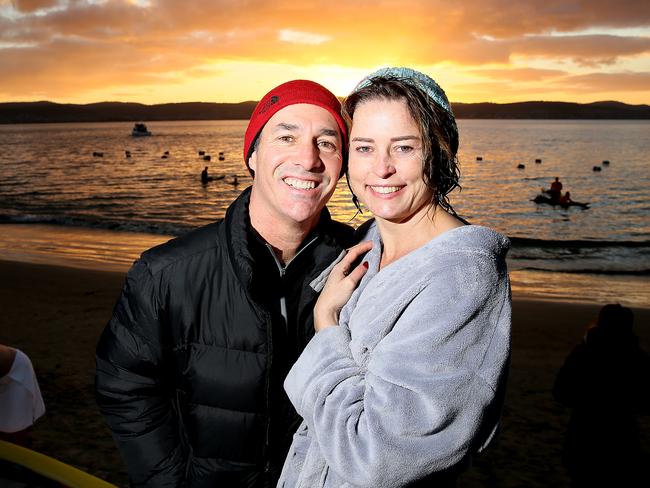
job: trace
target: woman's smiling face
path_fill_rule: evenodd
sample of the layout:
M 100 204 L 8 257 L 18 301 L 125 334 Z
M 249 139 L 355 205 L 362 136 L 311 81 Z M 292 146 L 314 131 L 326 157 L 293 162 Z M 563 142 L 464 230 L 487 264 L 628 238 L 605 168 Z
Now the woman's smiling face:
M 432 192 L 423 179 L 423 161 L 422 140 L 419 128 L 409 111 L 405 100 L 391 100 L 383 98 L 374 98 L 361 103 L 355 108 L 350 136 L 349 167 L 349 175 L 351 187 L 358 198 L 377 218 L 396 223 L 407 221 L 414 216 L 427 211 L 432 207 Z

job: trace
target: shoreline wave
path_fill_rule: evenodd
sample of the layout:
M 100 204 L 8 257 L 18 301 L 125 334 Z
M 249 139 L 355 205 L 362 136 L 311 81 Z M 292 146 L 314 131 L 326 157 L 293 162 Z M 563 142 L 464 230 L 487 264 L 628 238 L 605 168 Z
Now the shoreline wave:
M 196 228 L 195 225 L 153 221 L 95 220 L 74 216 L 61 216 L 41 214 L 32 214 L 14 215 L 0 214 L 0 224 L 42 224 L 75 227 L 82 227 L 130 232 L 141 232 L 159 235 L 181 235 Z M 554 248 L 563 249 L 602 248 L 650 248 L 650 240 L 590 240 L 586 239 L 572 240 L 549 240 L 514 236 L 508 237 L 511 242 L 513 249 L 524 249 L 531 248 L 550 249 Z
M 0 215 L 0 225 L 6 224 L 27 225 L 51 225 L 64 227 L 81 228 L 88 228 L 122 232 L 145 233 L 156 235 L 165 235 L 178 236 L 190 231 L 197 227 L 189 225 L 181 225 L 162 222 L 147 221 L 147 222 L 130 221 L 90 220 L 77 217 L 67 216 L 68 217 L 47 215 L 24 215 L 16 216 Z
M 515 237 L 511 239 L 513 246 L 508 258 L 510 271 L 530 271 L 535 272 L 569 274 L 641 277 L 650 276 L 650 270 L 647 266 L 647 257 L 650 253 L 650 241 L 601 241 L 579 240 L 549 241 L 541 239 L 523 238 Z M 0 228 L 4 225 L 28 226 L 33 225 L 50 225 L 62 229 L 75 229 L 79 231 L 90 229 L 112 232 L 176 237 L 197 228 L 191 225 L 180 225 L 168 222 L 142 221 L 111 221 L 47 215 L 0 215 Z M 584 260 L 575 260 L 579 256 L 583 256 Z M 584 252 L 585 249 L 595 249 L 591 252 Z
M 631 270 L 621 269 L 584 268 L 568 269 L 551 269 L 536 267 L 517 267 L 516 271 L 534 271 L 548 273 L 577 274 L 596 275 L 621 276 L 650 276 L 650 269 Z
M 514 248 L 526 248 L 530 247 L 543 248 L 563 248 L 567 249 L 584 248 L 619 247 L 639 248 L 644 247 L 650 247 L 650 241 L 644 240 L 635 241 L 631 240 L 611 241 L 613 240 L 589 240 L 585 239 L 575 240 L 548 240 L 531 238 L 517 237 L 509 237 Z

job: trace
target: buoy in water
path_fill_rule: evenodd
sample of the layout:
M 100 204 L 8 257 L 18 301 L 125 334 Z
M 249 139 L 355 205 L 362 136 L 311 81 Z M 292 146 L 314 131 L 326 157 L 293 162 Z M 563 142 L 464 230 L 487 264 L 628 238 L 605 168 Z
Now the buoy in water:
M 481 161 L 483 160 L 482 156 L 477 156 L 476 159 L 476 161 Z
M 165 151 L 164 154 L 164 155 L 168 155 L 171 153 L 169 151 Z
M 92 153 L 93 157 L 103 157 L 103 152 L 95 151 Z
M 599 166 L 593 166 L 593 170 L 594 172 L 598 172 L 602 171 L 602 168 Z
M 610 161 L 608 160 L 603 160 L 602 163 L 604 165 L 609 165 L 610 163 Z
M 209 161 L 211 160 L 211 156 L 209 155 L 204 155 L 203 158 L 204 161 Z
M 126 158 L 130 158 L 131 156 L 131 152 L 127 150 L 125 152 L 125 156 Z
M 205 151 L 203 150 L 199 150 L 198 153 L 199 156 L 201 156 L 205 155 Z
M 535 158 L 535 163 L 537 164 L 541 164 L 542 162 L 542 160 L 538 158 L 536 160 Z
M 219 161 L 224 161 L 225 159 L 225 157 L 223 156 L 219 156 Z
M 520 164 L 517 165 L 517 169 L 525 169 L 525 164 L 520 163 Z
M 167 159 L 168 157 L 168 155 L 167 154 L 163 154 L 161 157 L 161 159 Z

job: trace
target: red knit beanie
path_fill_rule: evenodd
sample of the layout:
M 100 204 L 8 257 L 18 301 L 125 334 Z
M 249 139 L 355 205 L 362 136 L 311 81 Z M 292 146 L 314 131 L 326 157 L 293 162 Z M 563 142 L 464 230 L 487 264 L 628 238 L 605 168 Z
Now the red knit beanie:
M 335 95 L 318 83 L 307 80 L 294 80 L 282 84 L 273 89 L 262 98 L 252 113 L 244 138 L 244 160 L 250 172 L 249 159 L 253 151 L 253 143 L 269 119 L 278 111 L 293 104 L 312 104 L 326 109 L 335 119 L 340 129 L 343 147 L 343 164 L 342 175 L 347 167 L 347 127 L 341 115 L 341 104 Z

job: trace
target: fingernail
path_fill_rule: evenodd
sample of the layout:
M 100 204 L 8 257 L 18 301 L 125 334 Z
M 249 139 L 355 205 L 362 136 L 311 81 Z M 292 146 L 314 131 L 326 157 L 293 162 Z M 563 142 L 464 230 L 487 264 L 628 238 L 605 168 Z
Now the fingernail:
M 362 264 L 365 269 L 368 269 L 369 265 L 370 264 L 366 261 L 365 260 Z

